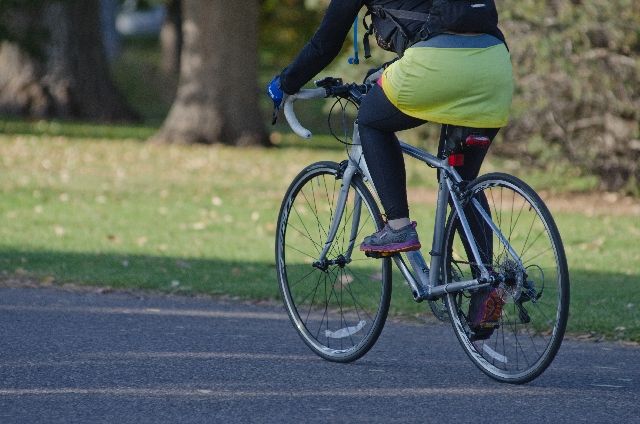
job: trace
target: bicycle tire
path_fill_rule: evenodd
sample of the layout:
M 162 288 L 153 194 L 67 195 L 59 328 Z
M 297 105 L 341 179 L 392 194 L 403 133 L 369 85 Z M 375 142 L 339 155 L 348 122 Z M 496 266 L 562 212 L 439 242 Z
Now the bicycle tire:
M 349 263 L 331 265 L 325 270 L 314 266 L 324 245 L 335 210 L 335 206 L 342 183 L 342 174 L 340 165 L 334 162 L 319 162 L 308 166 L 296 176 L 287 191 L 279 211 L 275 251 L 277 274 L 281 296 L 292 324 L 306 345 L 319 356 L 327 360 L 337 362 L 351 362 L 361 357 L 374 345 L 382 330 L 387 316 L 391 295 L 391 259 L 369 259 L 359 249 L 359 242 L 361 238 L 382 228 L 383 222 L 379 209 L 372 195 L 358 174 L 352 178 L 345 209 L 342 215 L 339 229 L 327 257 L 338 262 L 348 254 L 350 244 L 352 249 Z M 351 225 L 357 219 L 357 236 L 352 238 Z M 357 197 L 362 200 L 358 215 L 356 206 Z
M 471 198 L 480 200 L 484 194 L 493 221 L 519 256 L 524 268 L 519 267 L 494 232 L 491 239 L 477 242 L 481 251 L 488 246 L 484 258 L 491 256 L 490 262 L 485 265 L 507 277 L 500 285 L 505 300 L 498 326 L 487 340 L 479 340 L 468 325 L 467 316 L 471 294 L 467 291 L 447 295 L 447 306 L 455 334 L 467 354 L 474 364 L 490 377 L 501 382 L 520 384 L 528 382 L 539 376 L 552 362 L 561 345 L 568 319 L 570 290 L 569 275 L 563 244 L 557 227 L 547 207 L 531 187 L 516 177 L 501 173 L 492 173 L 480 177 L 469 184 L 466 189 L 468 206 Z M 458 213 L 452 210 L 445 229 L 444 263 L 446 283 L 469 278 L 473 274 L 472 261 L 464 259 L 467 255 L 460 238 Z M 468 220 L 480 219 L 477 211 L 463 206 Z

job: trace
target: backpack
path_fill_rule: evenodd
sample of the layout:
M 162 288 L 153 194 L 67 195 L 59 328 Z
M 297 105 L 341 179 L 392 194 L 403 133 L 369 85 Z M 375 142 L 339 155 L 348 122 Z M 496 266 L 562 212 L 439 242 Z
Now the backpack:
M 378 45 L 385 50 L 396 52 L 401 57 L 407 48 L 419 41 L 423 41 L 447 31 L 487 33 L 495 36 L 504 42 L 504 37 L 498 27 L 498 15 L 494 0 L 374 0 L 371 5 L 367 6 L 368 10 L 363 21 L 366 31 L 363 42 L 365 58 L 371 57 L 368 37 L 374 33 Z M 371 16 L 371 24 L 367 24 L 366 16 Z

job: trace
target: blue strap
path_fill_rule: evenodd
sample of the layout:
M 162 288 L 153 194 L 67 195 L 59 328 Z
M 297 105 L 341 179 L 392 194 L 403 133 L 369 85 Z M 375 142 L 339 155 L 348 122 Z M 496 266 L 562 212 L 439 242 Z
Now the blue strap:
M 349 64 L 358 65 L 359 63 L 359 57 L 358 36 L 358 17 L 357 14 L 354 20 L 354 26 L 353 33 L 354 35 L 353 40 L 354 52 L 354 56 L 349 58 L 348 61 Z

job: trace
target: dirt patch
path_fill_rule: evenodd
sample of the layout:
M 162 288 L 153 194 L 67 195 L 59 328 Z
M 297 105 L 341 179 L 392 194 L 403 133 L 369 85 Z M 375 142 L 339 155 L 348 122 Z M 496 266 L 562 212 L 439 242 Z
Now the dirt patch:
M 640 217 L 640 200 L 615 193 L 605 192 L 601 192 L 582 194 L 554 194 L 547 192 L 538 193 L 552 212 L 560 212 L 579 213 L 589 216 L 607 215 L 612 216 L 636 216 Z M 408 192 L 410 204 L 413 203 L 435 204 L 437 197 L 437 192 L 432 189 L 410 188 Z

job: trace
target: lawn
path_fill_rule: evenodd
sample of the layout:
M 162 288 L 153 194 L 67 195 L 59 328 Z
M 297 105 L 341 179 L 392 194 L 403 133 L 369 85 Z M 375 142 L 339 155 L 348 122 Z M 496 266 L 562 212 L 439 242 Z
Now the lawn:
M 203 293 L 255 299 L 274 299 L 278 298 L 273 252 L 277 213 L 287 185 L 304 165 L 318 160 L 343 160 L 343 150 L 328 148 L 329 143 L 322 139 L 316 144 L 286 139 L 273 149 L 237 149 L 220 146 L 153 146 L 142 142 L 154 129 L 69 126 L 56 127 L 56 123 L 22 124 L 3 121 L 0 148 L 0 272 L 4 279 L 20 275 L 47 284 L 73 283 L 121 288 L 139 288 L 181 293 Z M 636 246 L 640 231 L 640 213 L 634 202 L 621 209 L 611 196 L 584 195 L 570 197 L 564 192 L 589 185 L 569 172 L 525 172 L 516 163 L 495 160 L 487 163 L 485 170 L 500 169 L 518 173 L 546 195 L 563 236 L 571 270 L 572 298 L 569 332 L 578 335 L 590 334 L 640 342 L 640 251 Z M 408 173 L 413 217 L 419 220 L 424 239 L 430 240 L 434 171 L 409 162 Z M 404 284 L 397 279 L 391 313 L 407 316 L 426 315 L 426 305 L 413 303 Z

